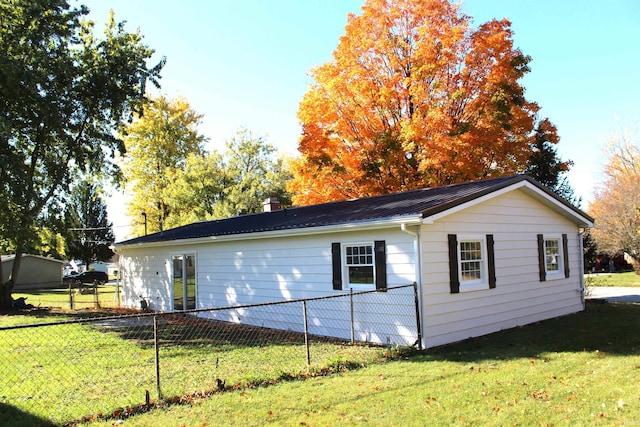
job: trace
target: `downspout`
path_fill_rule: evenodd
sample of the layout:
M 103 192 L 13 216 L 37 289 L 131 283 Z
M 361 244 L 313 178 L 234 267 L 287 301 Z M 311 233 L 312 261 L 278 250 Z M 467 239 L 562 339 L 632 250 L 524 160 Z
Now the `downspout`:
M 580 287 L 578 290 L 581 294 L 581 299 L 584 311 L 585 307 L 585 288 L 584 273 L 585 275 L 584 266 L 584 257 L 583 240 L 583 236 L 587 229 L 583 229 L 578 233 L 579 241 L 579 246 L 578 250 L 579 254 L 579 262 L 580 272 L 579 270 L 580 278 Z
M 418 344 L 418 348 L 422 349 L 426 348 L 426 343 L 420 341 L 424 341 L 424 319 L 422 299 L 423 292 L 422 291 L 422 260 L 421 241 L 419 231 L 417 232 L 410 231 L 407 227 L 406 223 L 401 223 L 401 231 L 406 234 L 414 238 L 414 250 L 416 261 L 415 271 L 420 311 L 418 322 L 421 333 Z

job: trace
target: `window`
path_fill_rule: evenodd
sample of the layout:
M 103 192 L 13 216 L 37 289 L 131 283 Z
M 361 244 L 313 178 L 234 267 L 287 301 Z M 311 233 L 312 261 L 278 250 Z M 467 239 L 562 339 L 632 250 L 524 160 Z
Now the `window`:
M 557 274 L 560 270 L 560 239 L 544 239 L 545 253 L 545 264 L 546 272 L 552 274 L 556 273 Z
M 346 265 L 349 287 L 354 287 L 354 285 L 374 285 L 374 279 L 373 246 L 371 243 L 366 245 L 358 245 L 354 246 L 348 245 L 344 245 L 346 259 L 345 263 Z
M 482 240 L 472 240 L 468 241 L 460 241 L 460 279 L 462 283 L 469 282 L 478 282 L 482 281 L 484 275 L 482 272 L 483 263 L 482 250 Z
M 570 277 L 569 262 L 568 239 L 567 234 L 557 235 L 548 235 L 538 234 L 538 254 L 539 260 L 540 281 L 544 281 L 554 279 L 566 278 Z
M 333 280 L 333 289 L 338 290 L 353 288 L 354 289 L 374 289 L 385 290 L 387 286 L 386 277 L 386 246 L 384 241 L 374 241 L 376 242 L 358 243 L 332 243 L 332 250 Z
M 495 268 L 494 245 L 493 235 L 479 236 L 460 236 L 452 234 L 448 236 L 449 248 L 450 286 L 451 293 L 457 293 L 478 290 L 495 288 L 496 284 Z

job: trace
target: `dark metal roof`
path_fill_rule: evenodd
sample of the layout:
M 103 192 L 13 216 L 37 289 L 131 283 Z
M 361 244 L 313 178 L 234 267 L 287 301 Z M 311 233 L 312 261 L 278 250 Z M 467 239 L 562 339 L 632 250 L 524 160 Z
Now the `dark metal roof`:
M 163 242 L 208 237 L 316 227 L 369 222 L 407 216 L 414 216 L 428 217 L 522 181 L 528 181 L 585 218 L 589 217 L 567 202 L 545 188 L 529 177 L 524 175 L 508 176 L 440 187 L 423 189 L 391 194 L 305 206 L 288 208 L 270 212 L 252 214 L 216 220 L 199 222 L 136 238 L 117 243 L 116 246 Z

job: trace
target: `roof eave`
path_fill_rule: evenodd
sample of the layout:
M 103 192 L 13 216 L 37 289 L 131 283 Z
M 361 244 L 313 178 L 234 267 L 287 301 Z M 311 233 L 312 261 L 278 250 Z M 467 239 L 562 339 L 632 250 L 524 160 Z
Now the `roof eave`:
M 521 190 L 525 192 L 558 213 L 570 219 L 582 228 L 589 228 L 594 227 L 594 219 L 562 198 L 543 186 L 539 184 L 531 178 L 525 175 L 521 175 L 514 181 L 505 183 L 499 186 L 490 188 L 482 192 L 448 203 L 440 205 L 433 209 L 427 210 L 423 212 L 423 224 L 431 224 L 435 221 L 444 217 L 468 208 L 473 205 L 480 203 L 506 193 L 516 190 Z
M 289 229 L 222 235 L 164 241 L 135 243 L 131 244 L 117 244 L 112 247 L 117 253 L 124 249 L 157 247 L 176 246 L 217 242 L 252 240 L 282 237 L 291 237 L 315 235 L 349 231 L 363 231 L 395 227 L 403 224 L 408 225 L 420 225 L 422 222 L 422 215 L 417 214 L 374 220 L 358 221 L 347 223 L 323 226 L 309 227 L 304 227 Z

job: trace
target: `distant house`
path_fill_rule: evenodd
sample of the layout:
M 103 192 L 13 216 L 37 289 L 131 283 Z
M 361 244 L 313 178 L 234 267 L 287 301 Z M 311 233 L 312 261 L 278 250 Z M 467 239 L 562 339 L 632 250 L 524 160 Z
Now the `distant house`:
M 18 279 L 14 286 L 15 290 L 49 287 L 59 287 L 62 283 L 64 261 L 51 258 L 27 254 L 23 254 L 21 259 L 20 268 Z M 13 266 L 15 255 L 7 255 L 1 257 L 3 276 L 3 280 L 7 281 L 11 273 Z
M 527 176 L 518 175 L 447 186 L 280 210 L 196 223 L 117 243 L 114 248 L 119 253 L 124 305 L 139 307 L 140 297 L 147 299 L 151 309 L 161 311 L 228 306 L 330 295 L 356 290 L 379 289 L 416 282 L 419 294 L 419 321 L 422 332 L 422 346 L 427 348 L 583 310 L 584 296 L 581 233 L 584 228 L 593 227 L 593 219 Z M 378 303 L 368 307 L 371 321 L 383 322 L 399 330 L 410 327 L 398 313 L 415 313 L 415 306 L 391 307 L 390 293 L 379 292 Z M 323 325 L 327 314 L 315 313 L 314 324 Z M 348 333 L 326 329 L 327 335 L 344 337 Z M 384 338 L 372 336 L 373 341 L 383 342 Z
M 80 272 L 90 270 L 100 271 L 105 272 L 111 277 L 116 277 L 118 274 L 118 255 L 114 254 L 108 261 L 96 261 L 90 264 L 88 269 L 85 264 L 81 262 L 71 261 L 65 264 L 65 274 L 70 274 L 73 272 Z

